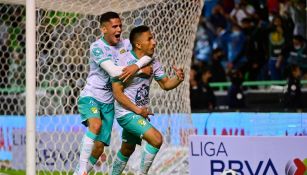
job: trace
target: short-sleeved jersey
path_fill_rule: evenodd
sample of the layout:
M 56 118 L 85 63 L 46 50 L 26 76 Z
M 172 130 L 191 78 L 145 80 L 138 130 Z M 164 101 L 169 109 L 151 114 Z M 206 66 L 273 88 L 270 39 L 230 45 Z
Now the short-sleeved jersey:
M 92 97 L 101 102 L 107 104 L 113 103 L 114 99 L 112 93 L 112 88 L 111 84 L 110 77 L 107 72 L 100 67 L 101 63 L 107 60 L 112 60 L 115 64 L 118 60 L 118 56 L 130 50 L 131 50 L 131 45 L 129 39 L 122 40 L 115 46 L 110 45 L 101 37 L 100 39 L 91 44 L 90 49 L 90 55 L 89 64 L 90 68 L 86 84 L 84 88 L 80 94 L 80 96 L 88 96 Z
M 167 76 L 166 75 L 159 61 L 155 59 L 153 59 L 152 65 L 153 69 L 153 73 L 151 77 L 148 78 L 134 77 L 129 84 L 125 85 L 124 93 L 130 100 L 133 103 L 139 107 L 148 107 L 149 103 L 149 96 L 150 84 L 154 78 L 157 82 Z M 117 63 L 118 66 L 127 66 L 135 63 L 138 59 L 134 52 L 132 51 L 131 51 L 124 54 L 120 55 L 119 59 Z M 121 106 L 115 99 L 115 117 L 118 118 L 132 112 Z

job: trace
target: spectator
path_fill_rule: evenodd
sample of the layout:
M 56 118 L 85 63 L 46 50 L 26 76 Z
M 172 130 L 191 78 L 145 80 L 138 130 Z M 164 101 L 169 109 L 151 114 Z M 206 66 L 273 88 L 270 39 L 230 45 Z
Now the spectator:
M 299 66 L 301 70 L 303 75 L 306 75 L 307 73 L 307 49 L 305 39 L 300 35 L 295 35 L 293 38 L 293 42 L 292 40 L 293 45 L 289 55 L 288 62 L 289 64 L 293 65 L 297 65 Z
M 198 69 L 200 69 L 196 66 L 192 66 L 191 68 L 190 75 L 190 92 L 191 106 L 192 110 L 202 110 L 206 109 L 210 110 L 214 109 L 214 108 L 216 104 L 216 99 L 214 93 L 212 89 L 209 85 L 210 80 L 212 76 L 211 72 L 208 68 L 203 68 L 203 70 L 201 74 L 198 73 Z
M 224 9 L 225 13 L 230 14 L 233 9 L 234 9 L 235 5 L 235 4 L 234 0 L 221 0 L 220 3 L 223 8 L 223 11 Z
M 208 18 L 212 13 L 212 9 L 215 7 L 218 2 L 217 0 L 205 0 L 205 3 L 202 14 L 203 14 L 204 17 Z
M 228 52 L 228 47 L 227 45 L 229 38 L 230 33 L 226 29 L 222 27 L 218 27 L 217 30 L 217 36 L 215 40 L 214 41 L 213 45 L 213 49 L 220 48 L 223 52 L 227 54 Z
M 236 109 L 245 107 L 245 98 L 243 86 L 242 87 L 243 81 L 243 76 L 241 71 L 239 70 L 232 70 L 232 72 L 230 74 L 231 85 L 229 89 L 228 90 L 227 96 L 228 98 L 228 104 L 229 108 Z
M 302 108 L 303 101 L 302 101 L 301 82 L 300 84 L 301 71 L 299 66 L 295 65 L 291 65 L 289 68 L 289 72 L 288 79 L 287 88 L 286 92 L 284 96 L 284 106 L 287 108 L 293 109 L 294 108 L 298 109 Z
M 254 17 L 255 15 L 255 11 L 254 7 L 248 4 L 247 1 L 248 0 L 241 0 L 239 4 L 236 4 L 234 9 L 232 10 L 230 14 L 232 21 L 240 26 L 241 26 L 241 21 L 245 18 L 250 17 Z
M 274 17 L 273 15 L 278 13 L 279 11 L 279 0 L 268 0 L 267 2 L 267 6 L 270 17 L 273 19 Z
M 212 110 L 215 108 L 216 104 L 216 97 L 215 97 L 213 89 L 210 87 L 209 82 L 211 82 L 212 74 L 210 70 L 206 68 L 204 68 L 201 75 L 201 80 L 199 84 L 200 90 L 201 88 L 201 93 L 199 94 L 201 97 L 201 107 L 204 109 Z
M 231 72 L 232 69 L 237 69 L 242 68 L 243 74 L 244 74 L 246 69 L 245 68 L 247 61 L 245 54 L 245 38 L 244 34 L 241 29 L 239 25 L 235 24 L 234 24 L 232 28 L 232 31 L 229 37 L 227 45 L 228 52 L 227 57 L 228 55 L 228 60 L 227 69 L 229 69 L 225 72 Z
M 282 74 L 284 66 L 283 62 L 284 56 L 284 51 L 286 47 L 286 43 L 284 35 L 284 30 L 282 26 L 282 21 L 281 17 L 278 16 L 273 19 L 272 24 L 273 25 L 270 33 L 269 34 L 269 59 L 268 64 L 269 74 L 272 80 L 279 80 L 282 78 Z
M 257 81 L 260 75 L 260 71 L 262 67 L 265 63 L 265 52 L 267 45 L 267 41 L 264 36 L 266 36 L 263 29 L 256 25 L 251 18 L 246 18 L 242 20 L 242 29 L 245 36 L 245 55 L 248 62 L 246 65 L 247 65 L 248 82 L 249 81 Z
M 209 21 L 213 26 L 215 30 L 220 27 L 225 28 L 227 28 L 227 20 L 225 16 L 225 13 L 221 5 L 217 4 L 219 5 L 217 5 L 212 9 L 212 13 L 210 17 L 209 16 Z
M 206 63 L 208 62 L 212 51 L 211 47 L 210 36 L 208 33 L 209 31 L 206 26 L 205 21 L 204 21 L 201 19 L 199 24 L 196 36 L 197 36 L 196 39 L 194 50 L 195 61 L 198 61 Z
M 200 89 L 198 85 L 199 80 L 198 67 L 194 65 L 194 66 L 191 67 L 190 72 L 190 77 L 189 81 L 190 85 L 190 97 L 191 109 L 193 110 L 197 109 L 201 109 L 201 99 L 200 95 L 201 93 Z
M 293 34 L 295 35 L 299 35 L 306 36 L 306 1 L 304 0 L 298 0 L 295 2 L 289 1 L 289 11 L 291 16 L 294 23 L 294 29 Z
M 222 60 L 226 60 L 225 55 L 225 53 L 220 49 L 218 48 L 213 50 L 211 61 L 210 60 L 209 67 L 210 68 L 212 75 L 212 82 L 226 82 L 226 75 L 225 70 L 222 64 Z

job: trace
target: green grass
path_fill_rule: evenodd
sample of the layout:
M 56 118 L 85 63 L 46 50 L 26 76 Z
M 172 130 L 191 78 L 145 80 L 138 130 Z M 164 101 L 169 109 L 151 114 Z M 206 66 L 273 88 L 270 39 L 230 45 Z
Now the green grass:
M 1 174 L 8 175 L 25 175 L 26 174 L 25 171 L 17 170 L 12 170 L 0 169 L 0 174 L 3 175 Z

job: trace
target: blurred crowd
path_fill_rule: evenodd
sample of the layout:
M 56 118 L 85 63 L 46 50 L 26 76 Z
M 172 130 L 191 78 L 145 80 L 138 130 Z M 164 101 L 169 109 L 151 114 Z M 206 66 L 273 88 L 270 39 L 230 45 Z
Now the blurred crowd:
M 278 80 L 293 79 L 293 73 L 295 70 L 300 73 L 294 78 L 298 80 L 307 78 L 306 16 L 306 0 L 205 0 L 203 13 L 200 19 L 196 38 L 190 75 L 190 87 L 192 108 L 200 108 L 214 109 L 216 101 L 213 89 L 209 86 L 209 82 L 225 82 L 230 81 L 231 85 L 228 90 L 229 106 L 240 107 L 244 107 L 244 96 L 242 84 L 245 81 Z

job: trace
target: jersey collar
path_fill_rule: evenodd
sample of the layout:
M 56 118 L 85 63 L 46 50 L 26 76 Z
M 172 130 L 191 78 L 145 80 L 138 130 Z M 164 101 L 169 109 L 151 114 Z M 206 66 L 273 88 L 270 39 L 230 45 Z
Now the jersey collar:
M 107 46 L 111 46 L 104 38 L 102 35 L 101 39 Z
M 136 59 L 139 59 L 136 54 L 132 49 L 130 52 Z

